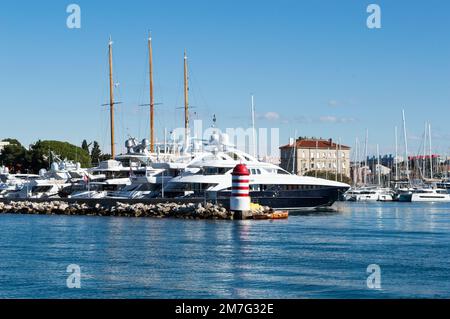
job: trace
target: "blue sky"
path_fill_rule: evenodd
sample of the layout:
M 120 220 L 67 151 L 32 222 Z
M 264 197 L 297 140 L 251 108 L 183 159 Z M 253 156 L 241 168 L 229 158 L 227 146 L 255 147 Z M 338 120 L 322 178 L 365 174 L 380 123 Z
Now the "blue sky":
M 450 98 L 450 5 L 446 0 L 414 1 L 398 0 L 394 1 L 324 0 L 296 1 L 208 0 L 200 1 L 22 1 L 2 3 L 0 11 L 0 63 L 1 111 L 0 138 L 17 136 L 25 145 L 40 139 L 58 139 L 80 144 L 82 139 L 97 140 L 109 152 L 108 111 L 102 104 L 108 102 L 107 46 L 109 34 L 113 36 L 115 81 L 120 83 L 115 99 L 122 102 L 117 111 L 117 143 L 120 151 L 127 135 L 143 138 L 148 136 L 148 109 L 137 106 L 148 102 L 148 90 L 146 37 L 148 30 L 152 30 L 155 74 L 155 102 L 164 103 L 156 108 L 157 128 L 160 140 L 164 128 L 182 126 L 183 114 L 177 108 L 183 105 L 183 49 L 187 49 L 190 66 L 190 88 L 191 104 L 196 106 L 192 117 L 209 121 L 215 113 L 220 127 L 248 127 L 250 123 L 250 94 L 254 93 L 259 127 L 279 127 L 282 145 L 297 131 L 298 135 L 340 138 L 343 143 L 353 146 L 356 138 L 364 140 L 365 128 L 369 129 L 370 152 L 378 142 L 382 153 L 394 150 L 394 126 L 401 128 L 401 109 L 405 108 L 411 153 L 418 153 L 426 119 L 432 123 L 434 152 L 449 153 L 450 130 L 448 125 Z M 366 28 L 367 6 L 371 3 L 380 4 L 382 11 L 382 29 L 375 30 Z M 81 29 L 67 29 L 66 24 L 66 8 L 71 2 L 81 6 Z

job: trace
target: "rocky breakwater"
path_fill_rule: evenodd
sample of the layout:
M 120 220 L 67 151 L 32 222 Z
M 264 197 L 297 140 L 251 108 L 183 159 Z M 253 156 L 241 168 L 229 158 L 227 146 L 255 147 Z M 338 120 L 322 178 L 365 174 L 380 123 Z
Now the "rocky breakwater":
M 85 203 L 69 203 L 62 201 L 34 202 L 27 201 L 15 201 L 10 202 L 0 202 L 0 213 L 31 214 L 54 215 L 74 215 L 97 216 L 146 217 L 164 218 L 166 217 L 190 219 L 217 219 L 230 220 L 234 218 L 234 213 L 229 211 L 221 205 L 215 205 L 211 203 L 200 203 L 196 204 L 190 203 L 186 204 L 168 203 L 146 204 L 142 203 L 128 204 L 119 202 L 115 202 L 110 205 L 105 206 L 98 203 L 89 205 Z

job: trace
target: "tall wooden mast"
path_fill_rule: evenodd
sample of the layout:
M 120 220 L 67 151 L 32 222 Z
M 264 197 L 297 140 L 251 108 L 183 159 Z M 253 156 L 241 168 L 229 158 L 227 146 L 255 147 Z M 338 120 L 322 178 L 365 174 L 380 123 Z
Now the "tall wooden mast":
M 185 146 L 189 145 L 188 144 L 189 121 L 189 116 L 188 89 L 189 91 L 188 84 L 188 69 L 187 62 L 186 49 L 184 52 L 184 97 L 185 103 L 184 107 L 185 115 Z
M 151 34 L 150 34 L 148 39 L 149 61 L 149 68 L 150 90 L 150 150 L 153 154 L 154 150 L 154 103 L 153 82 L 153 69 L 152 48 L 152 43 Z
M 113 72 L 112 51 L 112 45 L 113 43 L 110 36 L 109 45 L 109 74 L 110 96 L 110 104 L 109 102 L 110 110 L 110 117 L 111 139 L 111 156 L 113 160 L 115 157 L 115 153 L 114 132 L 114 93 Z

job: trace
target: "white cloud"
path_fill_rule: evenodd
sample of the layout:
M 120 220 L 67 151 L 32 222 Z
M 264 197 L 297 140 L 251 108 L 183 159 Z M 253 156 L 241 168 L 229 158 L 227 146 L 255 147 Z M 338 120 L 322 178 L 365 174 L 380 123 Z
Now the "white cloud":
M 329 123 L 336 123 L 338 121 L 337 117 L 333 116 L 321 116 L 319 119 L 320 122 Z
M 339 105 L 339 102 L 336 100 L 332 99 L 328 101 L 328 105 L 332 107 L 335 107 Z
M 354 118 L 340 117 L 333 116 L 327 115 L 329 116 L 323 116 L 319 117 L 319 122 L 326 123 L 350 123 L 355 121 L 355 119 Z
M 276 112 L 268 112 L 266 113 L 265 113 L 263 117 L 267 120 L 272 121 L 278 120 L 280 117 L 280 115 Z

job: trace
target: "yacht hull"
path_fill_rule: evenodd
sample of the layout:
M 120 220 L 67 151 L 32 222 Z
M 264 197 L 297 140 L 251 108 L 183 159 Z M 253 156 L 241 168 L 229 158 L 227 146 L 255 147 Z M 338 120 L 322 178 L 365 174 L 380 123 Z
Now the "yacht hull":
M 322 207 L 328 207 L 333 205 L 333 203 L 337 201 L 348 188 L 340 187 L 326 187 L 326 188 L 307 190 L 300 189 L 296 190 L 274 191 L 250 192 L 251 199 L 252 203 L 256 203 L 264 206 L 268 206 L 274 209 L 281 210 L 298 210 Z M 224 199 L 224 197 L 229 197 L 229 193 L 218 193 L 218 199 Z

